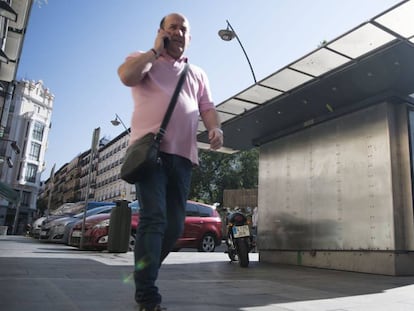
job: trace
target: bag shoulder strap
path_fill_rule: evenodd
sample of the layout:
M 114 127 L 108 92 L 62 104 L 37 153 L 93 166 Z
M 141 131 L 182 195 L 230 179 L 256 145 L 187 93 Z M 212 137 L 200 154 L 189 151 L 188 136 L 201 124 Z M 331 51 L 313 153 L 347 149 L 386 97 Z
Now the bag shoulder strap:
M 172 97 L 169 104 L 168 108 L 162 122 L 159 130 L 155 137 L 155 140 L 161 141 L 161 140 L 164 135 L 169 121 L 176 104 L 178 96 L 180 92 L 185 79 L 185 77 L 188 71 L 189 64 L 187 63 L 186 63 L 182 72 Z

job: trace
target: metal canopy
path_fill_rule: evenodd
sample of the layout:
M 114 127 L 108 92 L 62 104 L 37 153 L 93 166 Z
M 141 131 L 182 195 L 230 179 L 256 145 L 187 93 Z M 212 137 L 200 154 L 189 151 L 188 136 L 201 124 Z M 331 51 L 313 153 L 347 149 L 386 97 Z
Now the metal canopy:
M 414 93 L 414 0 L 406 0 L 310 53 L 260 81 L 218 105 L 217 108 L 222 122 L 225 135 L 224 147 L 219 151 L 226 152 L 234 152 L 252 148 L 280 136 L 379 101 L 395 97 L 404 98 Z M 208 148 L 208 134 L 200 119 L 197 136 L 200 148 Z

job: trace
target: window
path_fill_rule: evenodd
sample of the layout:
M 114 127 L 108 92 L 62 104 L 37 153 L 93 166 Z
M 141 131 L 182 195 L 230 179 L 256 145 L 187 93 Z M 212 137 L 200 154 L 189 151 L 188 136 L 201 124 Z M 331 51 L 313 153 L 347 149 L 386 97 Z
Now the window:
M 36 180 L 37 169 L 38 169 L 37 165 L 32 164 L 28 164 L 26 172 L 25 180 L 29 182 L 33 182 L 33 184 Z
M 21 204 L 24 206 L 30 206 L 31 193 L 26 191 L 23 191 L 21 195 L 21 201 L 22 199 Z
M 33 132 L 33 139 L 40 141 L 42 141 L 44 132 L 45 125 L 40 122 L 36 121 L 34 125 Z
M 39 159 L 40 154 L 41 146 L 39 143 L 33 142 L 31 143 L 31 147 L 29 155 L 29 159 L 33 160 L 38 161 Z
M 202 205 L 198 205 L 199 210 L 201 218 L 202 217 L 212 217 L 213 215 L 213 210 L 210 208 Z
M 197 205 L 189 203 L 187 203 L 186 208 L 186 216 L 199 216 Z

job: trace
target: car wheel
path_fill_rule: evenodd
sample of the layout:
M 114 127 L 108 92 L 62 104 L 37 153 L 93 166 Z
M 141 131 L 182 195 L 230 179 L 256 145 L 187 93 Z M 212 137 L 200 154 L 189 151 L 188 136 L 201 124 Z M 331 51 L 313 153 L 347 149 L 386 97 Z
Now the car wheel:
M 130 235 L 129 242 L 128 251 L 134 251 L 135 245 L 135 234 L 131 234 L 133 235 Z
M 203 252 L 214 252 L 215 248 L 215 236 L 209 233 L 205 235 L 204 235 L 199 246 L 198 251 Z

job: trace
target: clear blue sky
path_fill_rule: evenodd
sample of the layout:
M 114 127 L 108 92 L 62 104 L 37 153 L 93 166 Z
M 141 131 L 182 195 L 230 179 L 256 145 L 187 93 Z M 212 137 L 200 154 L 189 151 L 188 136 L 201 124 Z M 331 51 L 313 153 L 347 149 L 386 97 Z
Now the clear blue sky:
M 183 0 L 170 1 L 154 0 L 149 1 L 131 0 L 48 0 L 46 5 L 34 5 L 29 22 L 17 75 L 17 79 L 42 80 L 55 96 L 51 130 L 46 158 L 47 167 L 42 176 L 42 180 L 48 179 L 54 163 L 57 169 L 91 147 L 93 129 L 100 127 L 101 137 L 114 138 L 124 130 L 121 126 L 115 127 L 109 122 L 118 114 L 129 127 L 132 104 L 129 89 L 121 84 L 115 72 L 127 54 L 136 50 L 149 50 L 153 45 L 160 19 L 168 13 L 177 12 L 186 15 L 190 22 L 192 39 L 186 54 L 191 62 L 200 66 L 207 72 L 216 104 L 220 103 L 253 84 L 253 78 L 242 50 L 236 40 L 229 42 L 222 41 L 217 34 L 218 30 L 226 27 L 226 19 L 230 22 L 240 39 L 249 57 L 258 81 L 266 77 L 317 48 L 321 41 L 334 39 L 401 1 L 395 0 L 212 0 L 205 1 Z

